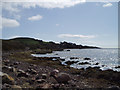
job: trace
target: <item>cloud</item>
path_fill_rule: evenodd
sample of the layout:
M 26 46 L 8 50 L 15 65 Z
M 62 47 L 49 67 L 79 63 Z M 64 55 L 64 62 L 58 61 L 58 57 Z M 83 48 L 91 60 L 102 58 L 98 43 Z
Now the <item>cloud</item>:
M 17 6 L 19 5 L 16 3 L 6 3 L 8 2 L 4 3 L 3 1 L 2 5 L 2 9 L 10 12 L 10 13 L 15 12 L 19 12 L 20 11 Z
M 56 26 L 59 26 L 59 24 L 56 24 Z
M 112 5 L 112 3 L 107 3 L 102 6 L 104 7 L 111 7 Z
M 63 38 L 67 37 L 70 38 L 94 38 L 96 36 L 92 35 L 79 35 L 67 34 L 61 34 L 59 35 L 58 36 L 58 37 Z
M 4 0 L 2 7 L 3 5 L 3 9 L 4 9 L 11 12 L 18 12 L 21 10 L 17 8 L 19 7 L 17 6 L 24 8 L 29 8 L 33 7 L 33 8 L 37 7 L 46 8 L 62 8 L 74 6 L 78 4 L 86 2 L 86 0 L 33 0 L 35 1 L 31 0 L 27 1 L 29 0 Z M 5 3 L 6 2 L 8 3 Z M 16 3 L 13 3 L 14 2 Z
M 13 19 L 3 18 L 5 17 L 2 18 L 1 16 L 2 20 L 2 25 L 3 29 L 5 27 L 18 27 L 20 25 L 19 22 Z
M 28 20 L 33 21 L 37 21 L 42 19 L 43 17 L 41 15 L 38 15 L 30 17 L 29 16 Z

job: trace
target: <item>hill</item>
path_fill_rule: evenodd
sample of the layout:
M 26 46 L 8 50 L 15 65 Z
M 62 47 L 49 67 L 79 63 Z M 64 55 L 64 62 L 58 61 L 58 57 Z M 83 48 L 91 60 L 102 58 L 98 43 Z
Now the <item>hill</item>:
M 70 49 L 80 49 L 95 48 L 99 48 L 97 47 L 90 46 L 76 45 L 75 43 L 61 42 L 59 44 L 54 42 L 47 42 L 40 40 L 32 38 L 18 37 L 20 38 L 15 38 L 7 40 L 2 40 L 2 47 L 3 51 L 19 50 L 27 50 L 42 49 L 48 49 L 55 50 Z

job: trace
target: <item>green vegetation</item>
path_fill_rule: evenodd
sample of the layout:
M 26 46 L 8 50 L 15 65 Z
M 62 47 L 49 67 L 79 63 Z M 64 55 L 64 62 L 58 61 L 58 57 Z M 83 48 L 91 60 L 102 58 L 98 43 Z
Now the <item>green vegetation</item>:
M 45 49 L 49 50 L 48 49 L 52 51 L 55 50 L 53 51 L 57 50 L 70 49 L 78 49 L 93 48 L 97 48 L 99 47 L 95 47 L 87 46 L 77 45 L 73 43 L 64 42 L 60 42 L 60 44 L 55 43 L 51 41 L 52 42 L 46 42 L 44 41 L 31 38 L 26 38 L 20 37 L 22 38 L 16 38 L 8 40 L 2 40 L 2 47 L 3 51 L 9 51 L 24 50 L 31 50 L 42 49 L 46 50 Z

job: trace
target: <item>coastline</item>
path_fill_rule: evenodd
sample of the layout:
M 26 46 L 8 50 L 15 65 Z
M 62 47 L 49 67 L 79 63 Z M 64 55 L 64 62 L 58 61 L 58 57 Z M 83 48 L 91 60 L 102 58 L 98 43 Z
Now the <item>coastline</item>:
M 107 70 L 103 71 L 98 68 L 87 68 L 86 70 L 82 69 L 77 69 L 73 68 L 68 65 L 66 66 L 61 64 L 59 57 L 57 60 L 53 61 L 52 58 L 48 58 L 42 57 L 44 58 L 36 57 L 32 57 L 31 54 L 33 52 L 29 51 L 25 51 L 23 52 L 15 52 L 9 53 L 11 52 L 3 53 L 3 64 L 2 68 L 3 72 L 8 74 L 9 75 L 14 79 L 14 83 L 12 83 L 12 86 L 10 82 L 9 82 L 3 83 L 3 88 L 11 88 L 16 85 L 22 88 L 33 88 L 35 89 L 39 87 L 40 88 L 45 89 L 45 87 L 50 88 L 77 88 L 81 89 L 88 88 L 119 88 L 120 86 L 120 81 L 119 83 L 120 77 L 120 72 L 113 71 L 111 70 Z M 63 84 L 56 82 L 56 80 L 54 78 L 50 77 L 50 72 L 55 69 L 56 69 L 62 72 L 66 73 L 70 75 L 71 79 L 68 84 Z M 43 83 L 38 83 L 38 80 L 35 78 L 38 76 L 42 77 L 40 76 L 45 73 L 47 78 L 42 81 L 44 82 L 40 81 Z M 24 74 L 29 74 L 27 78 L 24 78 L 27 76 L 18 77 L 18 74 L 20 70 L 22 70 L 26 73 Z M 28 72 L 29 67 L 30 68 L 34 71 L 35 74 Z M 22 84 L 21 82 L 22 80 Z M 5 84 L 7 83 L 7 85 Z

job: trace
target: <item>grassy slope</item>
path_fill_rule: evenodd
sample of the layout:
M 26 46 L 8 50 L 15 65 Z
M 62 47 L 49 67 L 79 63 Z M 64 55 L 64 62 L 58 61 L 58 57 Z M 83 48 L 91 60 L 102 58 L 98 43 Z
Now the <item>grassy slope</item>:
M 57 50 L 66 49 L 69 48 L 67 49 L 72 48 L 95 48 L 97 47 L 93 47 L 78 45 L 74 44 L 65 42 L 66 43 L 58 44 L 57 44 L 53 42 L 44 42 L 44 41 L 31 38 L 26 38 L 20 37 L 22 38 L 18 38 L 7 40 L 2 40 L 2 44 L 3 48 L 4 51 L 19 50 L 26 50 L 31 49 L 29 50 L 40 49 L 46 49 Z

